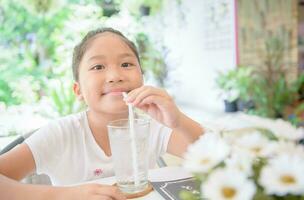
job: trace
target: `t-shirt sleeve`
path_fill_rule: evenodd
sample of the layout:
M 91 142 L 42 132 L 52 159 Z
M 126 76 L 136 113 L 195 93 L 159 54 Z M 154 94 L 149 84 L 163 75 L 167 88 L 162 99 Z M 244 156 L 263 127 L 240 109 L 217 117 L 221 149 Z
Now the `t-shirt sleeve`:
M 169 141 L 170 138 L 172 133 L 172 129 L 169 128 L 152 119 L 151 118 L 150 129 L 150 145 L 149 143 L 150 150 L 150 167 L 154 166 L 158 158 L 164 154 L 165 153 L 166 153 Z
M 48 174 L 57 167 L 58 162 L 60 162 L 60 152 L 63 153 L 62 136 L 62 130 L 58 124 L 52 122 L 46 126 L 42 127 L 25 140 L 25 142 L 29 147 L 33 155 L 36 166 L 36 172 L 39 174 L 43 173 Z

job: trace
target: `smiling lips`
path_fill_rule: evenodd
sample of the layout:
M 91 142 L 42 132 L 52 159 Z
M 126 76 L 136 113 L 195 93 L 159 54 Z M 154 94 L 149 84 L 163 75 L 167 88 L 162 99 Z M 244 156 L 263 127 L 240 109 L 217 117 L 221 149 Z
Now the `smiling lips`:
M 103 95 L 118 96 L 122 96 L 122 92 L 125 92 L 127 90 L 119 89 L 113 89 L 115 90 L 110 90 L 105 92 L 104 94 L 103 92 Z

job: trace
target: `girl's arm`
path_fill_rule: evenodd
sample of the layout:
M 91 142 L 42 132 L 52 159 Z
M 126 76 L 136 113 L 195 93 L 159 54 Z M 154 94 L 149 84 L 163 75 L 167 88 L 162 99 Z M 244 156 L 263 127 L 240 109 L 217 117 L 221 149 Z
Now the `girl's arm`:
M 1 197 L 4 199 L 17 200 L 25 199 L 23 200 L 32 199 L 58 199 L 55 195 L 60 193 L 59 188 L 51 187 L 47 186 L 43 186 L 23 184 L 16 181 L 8 178 L 1 174 L 0 175 L 0 191 Z
M 36 186 L 18 183 L 20 182 L 17 181 L 22 179 L 27 175 L 35 170 L 35 162 L 33 158 L 32 154 L 29 148 L 26 144 L 23 143 L 6 153 L 0 156 L 0 192 L 3 199 L 40 199 L 38 198 L 44 199 L 41 197 L 48 194 L 49 198 L 54 198 L 54 193 L 55 195 L 57 189 L 46 186 Z
M 31 151 L 27 145 L 28 144 L 22 143 L 6 153 L 0 156 L 0 174 L 2 174 L 7 177 L 16 180 L 21 180 L 26 176 L 31 173 L 35 171 L 35 162 L 32 154 Z
M 173 132 L 185 135 L 185 136 L 191 143 L 198 139 L 203 132 L 204 132 L 204 128 L 197 122 L 193 120 L 184 114 L 180 112 L 180 117 L 179 124 L 177 127 L 173 128 Z
M 189 145 L 199 138 L 199 136 L 203 134 L 204 133 L 204 129 L 200 124 L 188 117 L 182 113 L 181 114 L 180 126 L 173 129 L 168 145 L 167 149 L 168 153 L 181 157 L 183 157 L 183 156 L 187 149 Z
M 1 198 L 5 199 L 16 200 L 82 200 L 84 199 L 89 200 L 93 200 L 97 199 L 104 200 L 112 199 L 117 200 L 124 200 L 126 199 L 117 187 L 98 184 L 88 184 L 70 187 L 58 187 L 43 185 L 39 185 L 23 184 L 16 181 L 8 178 L 0 174 L 0 190 Z
M 58 187 L 43 185 L 36 185 L 19 183 L 17 180 L 23 179 L 26 175 L 35 170 L 35 162 L 33 158 L 32 154 L 27 144 L 23 143 L 6 153 L 0 156 L 0 189 L 1 199 L 20 200 L 58 200 L 76 200 L 89 199 L 87 200 L 96 199 L 114 199 L 121 200 L 125 198 L 118 188 L 113 186 L 109 186 L 97 184 L 88 184 L 70 187 Z

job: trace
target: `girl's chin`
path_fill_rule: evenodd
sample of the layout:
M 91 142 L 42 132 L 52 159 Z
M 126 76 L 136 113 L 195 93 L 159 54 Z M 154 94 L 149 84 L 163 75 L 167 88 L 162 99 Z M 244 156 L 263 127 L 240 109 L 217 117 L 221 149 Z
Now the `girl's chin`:
M 104 115 L 104 114 L 108 116 L 110 115 L 114 117 L 114 116 L 121 117 L 128 116 L 128 109 L 124 109 L 112 108 L 108 107 L 107 109 L 98 109 L 98 112 L 96 109 L 95 113 L 96 112 L 100 114 Z
M 128 107 L 124 102 L 123 104 L 119 104 L 111 105 L 105 107 L 106 109 L 113 112 L 114 113 L 121 113 L 128 112 Z

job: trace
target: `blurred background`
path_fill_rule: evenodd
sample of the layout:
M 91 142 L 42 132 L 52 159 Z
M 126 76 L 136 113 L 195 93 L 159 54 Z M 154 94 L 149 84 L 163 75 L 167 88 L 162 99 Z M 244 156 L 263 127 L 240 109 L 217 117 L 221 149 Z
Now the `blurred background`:
M 181 110 L 200 122 L 215 119 L 229 113 L 239 112 L 271 118 L 282 118 L 291 122 L 296 126 L 303 126 L 304 118 L 304 0 L 130 0 L 26 0 L 22 1 L 12 0 L 0 0 L 0 143 L 10 136 L 21 134 L 40 127 L 51 119 L 77 112 L 85 108 L 75 98 L 72 89 L 71 61 L 73 48 L 89 30 L 99 27 L 109 26 L 119 30 L 136 43 L 139 50 L 147 84 L 166 88 L 176 101 Z

